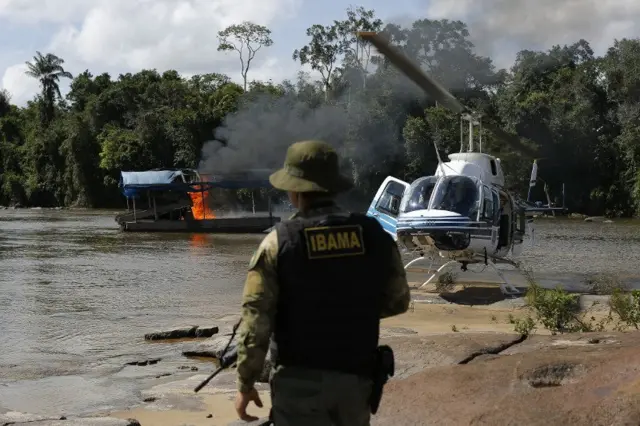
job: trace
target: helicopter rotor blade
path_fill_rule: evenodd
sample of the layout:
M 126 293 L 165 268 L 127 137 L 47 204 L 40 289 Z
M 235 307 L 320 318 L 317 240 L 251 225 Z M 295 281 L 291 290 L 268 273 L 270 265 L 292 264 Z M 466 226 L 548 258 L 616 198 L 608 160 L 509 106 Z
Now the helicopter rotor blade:
M 421 88 L 438 102 L 456 113 L 470 113 L 471 111 L 463 105 L 449 92 L 438 83 L 423 72 L 420 67 L 389 43 L 379 34 L 375 32 L 358 32 L 358 36 L 372 44 L 398 68 Z
M 362 31 L 357 33 L 357 36 L 369 42 L 394 65 L 428 94 L 432 96 L 435 100 L 455 113 L 462 114 L 466 113 L 473 115 L 472 111 L 461 103 L 448 91 L 437 82 L 426 74 L 416 63 L 412 61 L 398 49 L 390 44 L 383 36 L 375 32 L 366 32 Z M 489 119 L 486 123 L 484 119 L 482 125 L 514 149 L 528 156 L 535 157 L 535 150 L 534 148 L 524 144 L 519 136 L 506 132 L 496 124 Z
M 490 120 L 487 121 L 483 120 L 482 124 L 484 128 L 490 130 L 498 139 L 502 140 L 506 143 L 513 149 L 518 151 L 530 157 L 535 158 L 536 156 L 536 150 L 531 146 L 524 144 L 522 138 L 516 135 L 507 132 Z

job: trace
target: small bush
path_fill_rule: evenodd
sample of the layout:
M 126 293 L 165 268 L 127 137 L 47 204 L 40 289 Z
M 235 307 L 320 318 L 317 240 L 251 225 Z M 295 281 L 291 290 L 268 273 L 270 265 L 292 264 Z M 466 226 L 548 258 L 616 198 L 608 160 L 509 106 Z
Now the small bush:
M 570 293 L 559 287 L 555 289 L 544 289 L 536 283 L 530 270 L 522 271 L 530 284 L 525 297 L 530 314 L 522 318 L 516 319 L 510 315 L 509 322 L 514 325 L 515 332 L 524 335 L 530 335 L 539 324 L 552 333 L 603 331 L 614 319 L 614 313 L 618 318 L 617 329 L 623 329 L 627 327 L 634 327 L 640 330 L 640 291 L 635 290 L 629 294 L 623 290 L 627 287 L 614 277 L 602 275 L 591 278 L 592 289 L 598 292 L 611 295 L 609 303 L 610 311 L 608 316 L 597 321 L 593 315 L 589 316 L 589 310 L 582 310 L 580 304 L 580 295 Z
M 519 334 L 526 336 L 532 334 L 536 327 L 536 322 L 532 317 L 528 315 L 523 318 L 516 318 L 511 315 L 509 317 L 509 322 L 514 325 L 514 331 Z
M 592 294 L 601 295 L 611 295 L 617 291 L 628 291 L 629 286 L 613 274 L 595 274 L 586 278 L 585 283 Z
M 537 319 L 545 328 L 553 333 L 575 332 L 578 331 L 591 331 L 590 327 L 582 320 L 579 318 L 580 312 L 580 298 L 579 294 L 571 294 L 559 287 L 555 289 L 545 289 L 534 283 L 530 284 L 526 295 L 527 305 L 533 309 Z
M 609 305 L 612 313 L 616 314 L 618 318 L 618 323 L 616 328 L 620 330 L 631 327 L 636 329 L 640 329 L 640 290 L 634 290 L 630 293 L 627 293 L 620 289 L 615 289 L 609 300 Z
M 438 275 L 438 280 L 435 287 L 437 292 L 447 292 L 451 291 L 454 287 L 456 283 L 457 279 L 457 274 L 450 272 L 446 272 Z

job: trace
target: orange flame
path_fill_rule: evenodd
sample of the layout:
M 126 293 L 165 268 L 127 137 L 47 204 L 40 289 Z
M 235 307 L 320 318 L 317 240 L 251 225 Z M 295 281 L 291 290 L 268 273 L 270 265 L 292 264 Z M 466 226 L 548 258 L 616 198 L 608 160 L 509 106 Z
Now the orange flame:
M 209 191 L 204 191 L 202 192 L 190 192 L 189 195 L 192 201 L 192 205 L 191 209 L 193 216 L 194 220 L 213 219 L 216 217 L 214 212 L 209 208 L 209 198 L 210 194 Z

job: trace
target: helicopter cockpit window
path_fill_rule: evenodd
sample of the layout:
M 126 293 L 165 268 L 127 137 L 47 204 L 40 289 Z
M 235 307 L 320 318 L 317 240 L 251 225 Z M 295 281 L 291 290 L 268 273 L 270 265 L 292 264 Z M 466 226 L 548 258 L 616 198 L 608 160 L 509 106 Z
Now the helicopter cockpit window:
M 431 209 L 451 211 L 477 221 L 481 194 L 479 187 L 476 181 L 466 176 L 448 176 L 442 178 L 437 187 L 431 203 Z
M 412 183 L 412 184 L 403 198 L 400 210 L 401 212 L 406 213 L 419 210 L 424 210 L 428 209 L 431 196 L 437 181 L 436 177 L 431 176 L 421 178 Z
M 491 171 L 493 176 L 496 176 L 497 174 L 497 166 L 495 160 L 491 159 L 490 162 Z

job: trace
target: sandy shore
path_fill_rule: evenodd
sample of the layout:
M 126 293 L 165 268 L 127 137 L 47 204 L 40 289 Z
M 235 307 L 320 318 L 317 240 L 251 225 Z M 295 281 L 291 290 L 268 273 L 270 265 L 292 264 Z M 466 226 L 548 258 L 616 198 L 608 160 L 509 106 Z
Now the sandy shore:
M 485 304 L 493 298 L 501 299 L 497 286 L 481 286 L 466 290 L 467 294 L 460 295 L 461 288 L 455 288 L 464 303 L 478 303 L 471 306 L 451 303 L 427 291 L 413 290 L 414 301 L 407 313 L 382 321 L 381 339 L 396 337 L 408 334 L 425 336 L 458 333 L 513 333 L 513 325 L 509 323 L 510 314 L 516 317 L 524 314 L 522 300 L 517 299 Z M 110 413 L 111 416 L 124 419 L 135 418 L 144 426 L 167 426 L 190 425 L 197 426 L 228 425 L 236 420 L 233 402 L 234 395 L 232 382 L 235 376 L 231 373 L 223 380 L 227 383 L 219 387 L 214 385 L 204 389 L 197 396 L 193 396 L 193 387 L 206 375 L 195 375 L 173 388 L 167 387 L 156 389 L 152 395 L 182 395 L 168 402 L 161 400 L 125 411 Z M 265 406 L 261 409 L 251 405 L 249 413 L 258 416 L 268 416 L 269 394 L 266 388 L 260 393 Z M 236 424 L 246 424 L 240 421 Z
M 142 426 L 174 426 L 185 425 L 200 426 L 227 425 L 237 420 L 237 416 L 234 406 L 234 393 L 224 393 L 222 394 L 206 395 L 199 397 L 201 403 L 193 407 L 167 408 L 159 407 L 155 409 L 149 406 L 136 408 L 126 411 L 110 413 L 112 417 L 124 419 L 133 418 L 139 421 Z M 264 407 L 259 408 L 252 404 L 248 409 L 248 413 L 261 418 L 268 416 L 270 401 L 269 393 L 263 390 L 260 394 Z M 247 424 L 239 421 L 240 424 Z

